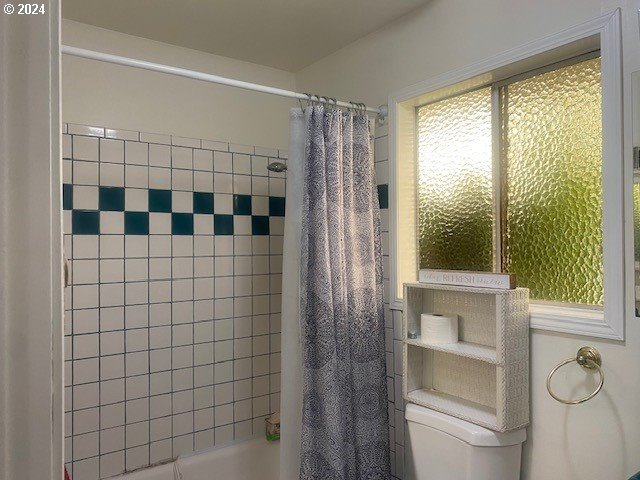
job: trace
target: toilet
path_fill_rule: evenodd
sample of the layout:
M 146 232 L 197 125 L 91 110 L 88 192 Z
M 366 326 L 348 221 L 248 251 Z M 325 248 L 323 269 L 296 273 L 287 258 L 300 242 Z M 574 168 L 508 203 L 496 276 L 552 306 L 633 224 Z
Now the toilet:
M 451 416 L 413 404 L 407 404 L 405 414 L 407 432 L 405 442 L 405 471 L 407 480 L 516 480 L 520 479 L 521 447 L 526 438 L 526 430 L 522 429 L 504 433 L 499 433 Z

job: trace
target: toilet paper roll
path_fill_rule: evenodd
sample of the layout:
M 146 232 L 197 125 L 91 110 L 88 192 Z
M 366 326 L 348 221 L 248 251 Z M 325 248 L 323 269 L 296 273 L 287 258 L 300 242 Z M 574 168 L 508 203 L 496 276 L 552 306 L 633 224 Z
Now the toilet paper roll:
M 458 343 L 458 315 L 445 315 L 434 313 L 432 314 L 421 314 L 421 338 L 424 342 L 435 344 Z

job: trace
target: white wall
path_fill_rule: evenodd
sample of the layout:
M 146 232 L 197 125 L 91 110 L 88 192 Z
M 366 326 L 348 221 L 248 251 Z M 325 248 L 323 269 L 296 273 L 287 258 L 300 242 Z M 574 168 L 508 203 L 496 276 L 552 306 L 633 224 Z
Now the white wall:
M 66 122 L 218 140 L 276 148 L 288 148 L 288 109 L 294 105 L 289 99 L 158 73 L 64 55 L 62 62 L 62 116 Z M 62 37 L 64 44 L 166 64 L 292 90 L 296 81 L 293 73 L 161 43 L 71 21 L 63 20 Z
M 43 1 L 46 14 L 40 15 L 0 15 L 0 113 L 0 236 L 0 479 L 62 479 L 62 405 L 62 362 L 61 185 L 58 53 L 56 47 L 58 40 L 59 4 L 57 0 Z
M 596 17 L 617 7 L 622 7 L 623 19 L 625 152 L 630 163 L 632 110 L 631 87 L 631 72 L 640 70 L 640 44 L 638 28 L 639 0 L 600 1 L 596 0 L 489 0 L 471 2 L 466 0 L 433 0 L 425 7 L 321 60 L 297 73 L 298 89 L 365 102 L 374 105 L 385 103 L 391 92 L 449 71 L 467 66 L 509 49 Z M 532 424 L 524 451 L 523 478 L 539 480 L 560 479 L 623 479 L 640 469 L 640 323 L 630 311 L 627 321 L 625 343 L 534 331 L 531 337 Z M 557 362 L 575 354 L 578 347 L 585 344 L 595 345 L 602 353 L 606 378 L 604 390 L 590 402 L 578 406 L 566 407 L 552 400 L 545 388 L 546 375 Z M 558 381 L 566 380 L 569 385 L 580 385 L 582 374 L 575 365 L 558 374 Z M 563 391 L 570 394 L 572 388 L 568 387 Z M 574 394 L 579 395 L 583 390 L 577 389 Z

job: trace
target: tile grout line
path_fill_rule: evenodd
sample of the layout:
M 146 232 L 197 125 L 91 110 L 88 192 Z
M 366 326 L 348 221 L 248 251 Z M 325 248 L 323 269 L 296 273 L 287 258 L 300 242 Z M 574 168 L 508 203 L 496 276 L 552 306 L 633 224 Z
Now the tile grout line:
M 170 394 L 171 436 L 171 456 L 175 458 L 175 447 L 174 418 L 174 384 L 173 380 L 174 362 L 174 345 L 173 334 L 174 320 L 173 316 L 174 312 L 173 289 L 173 277 L 174 241 L 172 220 L 173 210 L 173 147 L 169 147 L 170 168 L 171 206 L 169 216 L 169 229 L 171 254 L 170 269 L 170 330 Z
M 254 329 L 254 320 L 255 316 L 254 305 L 254 298 L 253 277 L 254 267 L 253 269 L 254 253 L 253 218 L 254 199 L 253 196 L 253 159 L 252 156 L 250 160 L 251 174 L 252 175 L 251 182 L 251 235 L 250 239 L 251 243 L 251 265 L 250 263 L 251 280 L 250 290 L 251 296 L 251 343 L 250 347 L 251 355 L 251 373 L 250 380 L 251 396 L 250 413 L 251 431 L 252 435 L 256 433 L 254 431 L 253 408 L 253 400 L 254 396 L 253 379 L 254 372 L 253 363 L 254 353 L 253 349 Z
M 192 301 L 191 299 L 192 306 L 191 331 L 192 366 L 191 370 L 192 392 L 192 426 L 191 430 L 192 440 L 192 450 L 195 451 L 195 388 L 195 335 L 195 278 L 192 278 Z M 194 195 L 193 192 L 191 196 L 192 206 L 192 212 L 194 212 L 192 216 L 191 246 L 192 248 L 191 255 L 191 275 L 195 276 L 195 214 Z M 195 172 L 193 171 L 194 151 L 195 150 L 191 149 L 191 162 L 192 168 L 191 172 L 192 188 L 195 193 Z
M 149 205 L 149 196 L 148 192 L 151 184 L 150 165 L 150 148 L 148 143 L 146 150 L 147 156 L 147 185 L 146 202 L 147 222 L 148 220 L 147 229 L 147 299 L 148 303 L 147 310 L 147 372 L 148 378 L 147 389 L 148 429 L 147 433 L 148 453 L 148 463 L 152 464 L 151 451 L 151 365 L 151 323 L 150 318 L 151 314 L 150 310 L 151 300 L 150 289 L 151 285 L 150 278 L 150 260 L 151 246 L 150 225 L 149 214 L 150 210 Z M 140 132 L 138 132 L 138 139 L 140 139 Z
M 98 287 L 98 372 L 98 404 L 101 405 L 102 386 L 101 377 L 102 358 L 101 351 L 101 333 L 100 310 L 102 301 L 101 292 L 101 256 L 100 213 L 98 213 L 98 228 L 99 227 L 97 239 L 98 247 L 98 254 L 97 269 L 99 286 Z M 100 165 L 101 155 L 100 140 L 98 140 L 98 212 L 100 211 L 100 189 L 102 178 Z M 98 453 L 99 457 L 98 462 L 98 478 L 102 479 L 101 464 L 102 462 L 100 461 L 102 453 L 101 434 L 98 432 Z M 98 420 L 99 430 L 102 431 L 102 415 L 100 415 L 100 408 L 99 406 L 98 415 Z
M 123 382 L 124 402 L 124 471 L 127 471 L 128 459 L 129 456 L 127 446 L 127 428 L 128 424 L 127 419 L 128 404 L 127 395 L 127 359 L 126 342 L 127 320 L 127 291 L 126 287 L 127 281 L 127 247 L 126 222 L 126 213 L 123 213 L 123 220 L 123 295 L 123 325 L 124 329 L 123 336 L 123 374 L 124 378 Z M 126 170 L 126 142 L 123 142 L 123 187 L 125 190 L 125 212 L 126 210 L 126 187 L 127 183 Z
M 70 458 L 71 462 L 72 476 L 73 474 L 73 464 L 75 452 L 73 448 L 74 438 L 74 418 L 75 414 L 73 413 L 74 403 L 73 393 L 74 389 L 73 384 L 75 380 L 74 376 L 75 366 L 75 361 L 74 357 L 75 353 L 74 344 L 74 337 L 71 337 L 71 385 L 70 389 L 71 393 L 71 406 L 72 412 L 70 413 L 71 421 L 70 419 L 71 427 L 71 454 Z M 73 248 L 74 238 L 71 234 L 72 251 L 71 276 L 71 306 L 73 310 L 74 298 L 73 291 L 75 288 L 74 283 L 75 275 L 73 275 L 74 255 Z M 74 158 L 73 136 L 70 136 L 71 150 L 70 154 L 72 159 Z M 73 172 L 74 168 L 73 160 L 71 160 L 71 181 L 73 186 L 74 177 Z M 73 216 L 71 216 L 72 232 L 73 230 Z M 73 210 L 73 188 L 72 186 L 72 208 Z M 73 312 L 72 315 L 72 322 L 76 322 L 73 318 Z

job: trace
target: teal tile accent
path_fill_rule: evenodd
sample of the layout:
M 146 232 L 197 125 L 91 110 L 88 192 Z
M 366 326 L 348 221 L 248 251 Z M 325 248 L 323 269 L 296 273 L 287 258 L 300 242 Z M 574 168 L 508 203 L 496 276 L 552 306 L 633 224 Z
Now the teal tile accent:
M 213 214 L 214 210 L 214 197 L 213 193 L 199 192 L 193 192 L 193 212 L 199 214 Z
M 269 197 L 269 216 L 285 216 L 285 197 Z
M 148 193 L 149 205 L 149 212 L 159 212 L 170 213 L 172 210 L 172 194 L 171 190 L 150 189 Z
M 124 229 L 126 235 L 149 235 L 149 212 L 125 212 L 124 217 Z
M 389 207 L 388 192 L 388 184 L 382 184 L 377 186 L 377 187 L 379 202 L 380 209 L 388 209 Z
M 99 235 L 99 211 L 83 210 L 72 210 L 72 233 L 82 235 L 84 234 L 89 235 Z
M 269 216 L 252 216 L 252 235 L 269 235 Z
M 234 195 L 234 199 L 233 212 L 236 215 L 251 215 L 252 211 L 252 197 L 249 195 L 240 195 L 236 194 L 238 195 Z
M 125 189 L 122 187 L 104 187 L 102 185 L 99 189 L 99 211 L 125 211 Z
M 194 228 L 193 227 L 193 214 L 189 213 L 172 213 L 172 235 L 193 235 Z
M 63 184 L 63 209 L 66 210 L 72 210 L 73 208 L 73 185 L 71 184 Z
M 233 224 L 233 215 L 223 215 L 216 214 L 214 217 L 214 235 L 233 235 L 234 231 Z

